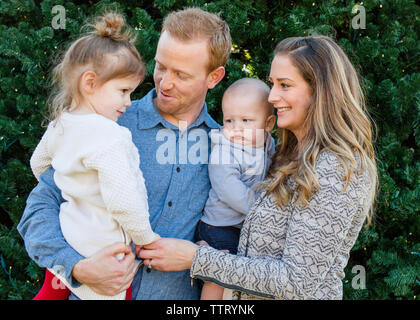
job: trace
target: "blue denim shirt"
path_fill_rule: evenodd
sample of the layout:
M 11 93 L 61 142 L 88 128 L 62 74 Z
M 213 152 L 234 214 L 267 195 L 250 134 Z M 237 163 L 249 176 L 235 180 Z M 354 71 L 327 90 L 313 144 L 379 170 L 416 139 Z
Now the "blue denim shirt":
M 154 88 L 142 99 L 134 101 L 125 114 L 120 117 L 118 123 L 131 131 L 133 141 L 140 153 L 140 168 L 143 173 L 148 194 L 149 213 L 151 225 L 154 231 L 162 236 L 193 240 L 196 226 L 202 215 L 203 209 L 209 195 L 210 185 L 207 166 L 210 149 L 209 130 L 221 127 L 208 115 L 206 103 L 195 122 L 189 125 L 186 131 L 181 131 L 162 117 L 153 104 L 153 98 L 157 95 Z M 61 232 L 59 220 L 59 206 L 64 200 L 59 189 L 55 185 L 53 178 L 54 171 L 51 167 L 41 175 L 39 183 L 29 195 L 24 213 L 18 226 L 18 230 L 23 238 L 29 255 L 39 266 L 64 270 L 66 278 L 74 285 L 80 285 L 71 275 L 73 267 L 83 257 L 67 244 Z M 149 273 L 142 266 L 137 273 L 133 282 L 133 297 L 138 300 L 151 299 L 199 299 L 198 285 L 192 286 L 188 270 L 179 272 L 165 272 L 153 270 Z

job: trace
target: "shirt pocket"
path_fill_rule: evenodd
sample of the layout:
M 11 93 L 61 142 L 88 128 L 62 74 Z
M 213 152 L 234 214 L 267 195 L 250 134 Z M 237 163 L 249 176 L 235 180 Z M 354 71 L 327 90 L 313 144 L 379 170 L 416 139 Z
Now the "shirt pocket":
M 207 163 L 202 165 L 199 165 L 196 169 L 194 174 L 192 178 L 190 200 L 189 198 L 188 209 L 195 212 L 202 212 L 208 198 L 210 189 L 210 182 L 208 172 L 208 167 Z

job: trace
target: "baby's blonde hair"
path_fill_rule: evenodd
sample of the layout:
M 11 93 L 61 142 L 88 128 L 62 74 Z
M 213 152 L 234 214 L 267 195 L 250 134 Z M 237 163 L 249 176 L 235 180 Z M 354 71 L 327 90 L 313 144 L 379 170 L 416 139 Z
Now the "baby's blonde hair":
M 269 115 L 273 115 L 274 109 L 273 105 L 267 101 L 270 93 L 270 89 L 267 84 L 260 80 L 256 78 L 242 78 L 237 80 L 228 87 L 224 92 L 222 100 L 226 97 L 233 94 L 243 96 L 251 95 L 256 96 L 257 100 L 261 105 L 265 107 L 267 118 Z
M 122 15 L 114 12 L 109 12 L 95 18 L 92 23 L 87 23 L 85 27 L 91 28 L 91 31 L 81 36 L 71 44 L 69 48 L 65 51 L 60 61 L 54 68 L 52 74 L 52 80 L 53 90 L 48 102 L 48 111 L 47 120 L 52 121 L 56 119 L 65 111 L 69 109 L 72 102 L 77 105 L 80 101 L 81 96 L 78 88 L 79 84 L 79 80 L 83 73 L 89 70 L 94 71 L 98 77 L 98 84 L 100 85 L 112 79 L 121 78 L 132 76 L 139 78 L 141 82 L 145 76 L 145 67 L 141 57 L 134 45 L 135 39 L 130 29 L 126 24 Z

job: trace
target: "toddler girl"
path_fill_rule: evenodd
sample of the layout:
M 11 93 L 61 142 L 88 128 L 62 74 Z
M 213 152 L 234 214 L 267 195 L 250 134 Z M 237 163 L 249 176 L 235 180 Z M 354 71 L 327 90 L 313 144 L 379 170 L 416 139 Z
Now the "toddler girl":
M 29 161 L 35 177 L 39 180 L 39 176 L 51 165 L 54 169 L 54 180 L 66 201 L 60 206 L 60 226 L 66 241 L 83 256 L 90 257 L 103 248 L 116 242 L 134 243 L 137 247 L 153 242 L 160 237 L 152 231 L 149 220 L 147 196 L 143 175 L 139 168 L 140 164 L 139 153 L 132 141 L 131 133 L 127 128 L 119 126 L 116 122 L 131 104 L 130 95 L 145 77 L 145 69 L 141 57 L 133 44 L 134 40 L 127 29 L 122 16 L 115 13 L 109 13 L 95 20 L 92 32 L 77 39 L 65 53 L 63 59 L 54 70 L 54 78 L 59 88 L 51 104 L 51 122 Z M 62 276 L 53 270 L 47 270 L 46 280 L 41 291 L 35 299 L 61 299 L 67 297 L 55 295 L 61 290 L 56 290 L 52 285 L 52 273 L 57 277 L 80 299 L 127 299 L 125 292 L 112 297 L 99 295 L 86 285 L 74 288 Z M 122 261 L 124 253 L 115 257 Z

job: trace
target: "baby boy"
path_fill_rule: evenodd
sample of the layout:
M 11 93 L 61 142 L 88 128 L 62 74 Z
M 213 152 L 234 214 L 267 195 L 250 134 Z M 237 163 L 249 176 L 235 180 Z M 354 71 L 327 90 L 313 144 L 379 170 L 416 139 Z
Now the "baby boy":
M 196 241 L 203 240 L 213 247 L 220 250 L 228 250 L 231 254 L 236 254 L 238 245 L 241 226 L 252 205 L 255 200 L 253 186 L 264 179 L 271 164 L 271 159 L 275 150 L 275 143 L 270 133 L 274 126 L 276 120 L 272 105 L 268 102 L 269 88 L 263 81 L 253 78 L 243 78 L 233 83 L 225 92 L 222 100 L 223 126 L 221 130 L 213 130 L 210 134 L 212 146 L 208 169 L 211 183 L 211 187 L 208 200 L 204 209 L 203 216 L 197 228 L 196 235 Z M 223 289 L 212 283 L 204 283 L 201 299 L 222 299 Z

